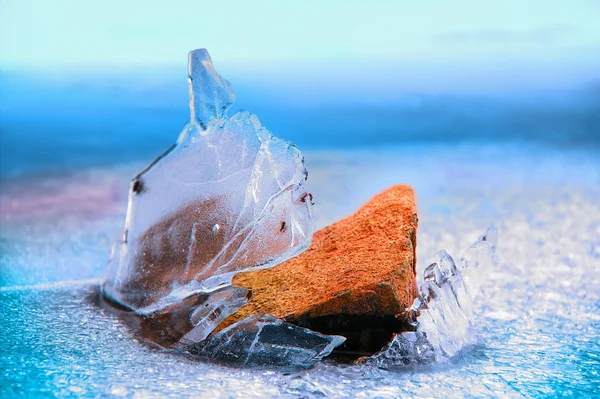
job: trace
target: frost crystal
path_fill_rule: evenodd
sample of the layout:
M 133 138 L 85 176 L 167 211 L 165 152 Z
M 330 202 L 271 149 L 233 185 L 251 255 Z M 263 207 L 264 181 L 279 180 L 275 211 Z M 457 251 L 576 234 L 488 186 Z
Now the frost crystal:
M 481 276 L 493 261 L 498 234 L 497 229 L 492 227 L 467 250 L 460 259 L 457 266 L 453 259 L 446 251 L 442 250 L 434 256 L 434 260 L 424 271 L 424 282 L 420 288 L 420 295 L 406 312 L 413 321 L 416 331 L 397 334 L 391 342 L 369 361 L 383 368 L 428 362 L 453 356 L 466 345 L 474 343 L 473 322 L 474 322 L 473 301 L 479 292 Z
M 313 232 L 310 196 L 302 186 L 307 176 L 302 155 L 294 145 L 275 137 L 261 125 L 255 115 L 240 111 L 228 119 L 227 111 L 234 101 L 234 95 L 229 83 L 217 73 L 206 50 L 200 49 L 189 53 L 189 79 L 191 120 L 185 127 L 176 144 L 132 180 L 126 220 L 121 241 L 115 246 L 103 288 L 105 296 L 139 314 L 151 315 L 192 295 L 214 293 L 198 311 L 192 314 L 192 324 L 196 327 L 182 340 L 189 343 L 201 341 L 213 331 L 219 321 L 246 303 L 242 292 L 223 290 L 237 272 L 270 267 L 298 254 L 309 247 Z

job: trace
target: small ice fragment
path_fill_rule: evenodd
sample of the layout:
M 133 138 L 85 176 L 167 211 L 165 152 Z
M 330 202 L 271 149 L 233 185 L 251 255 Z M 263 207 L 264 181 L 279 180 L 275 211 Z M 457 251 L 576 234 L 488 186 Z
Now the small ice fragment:
M 333 349 L 345 341 L 344 337 L 333 335 L 329 336 L 287 323 L 272 316 L 263 314 L 257 313 L 228 327 L 201 343 L 196 344 L 189 349 L 192 354 L 226 363 L 254 366 L 303 368 L 312 367 L 324 357 L 330 354 Z
M 149 307 L 132 312 L 117 311 L 116 312 L 135 334 L 144 340 L 151 342 L 165 348 L 175 348 L 185 350 L 186 346 L 202 341 L 224 320 L 240 308 L 248 303 L 249 291 L 244 288 L 228 285 L 210 292 L 206 292 L 191 285 L 185 289 L 174 292 Z
M 230 84 L 217 73 L 206 50 L 200 49 L 189 53 L 190 121 L 184 128 L 176 144 L 135 177 L 130 186 L 128 209 L 121 241 L 115 245 L 103 288 L 104 296 L 132 310 L 141 337 L 164 347 L 182 349 L 201 348 L 202 355 L 219 360 L 241 361 L 246 364 L 281 365 L 308 368 L 344 341 L 342 337 L 330 337 L 288 324 L 271 316 L 255 315 L 211 336 L 220 323 L 247 303 L 248 290 L 230 285 L 233 274 L 254 269 L 271 267 L 300 253 L 310 245 L 313 231 L 310 196 L 302 186 L 307 176 L 302 155 L 294 145 L 272 136 L 251 113 L 239 112 L 228 119 L 227 112 L 235 100 Z
M 430 363 L 436 359 L 434 350 L 424 333 L 420 332 L 405 332 L 398 335 L 379 353 L 373 358 L 377 364 L 386 368 L 426 363 Z
M 228 286 L 220 290 L 211 293 L 206 301 L 197 307 L 190 315 L 190 321 L 194 328 L 183 337 L 181 338 L 180 343 L 184 345 L 194 344 L 202 341 L 224 320 L 240 308 L 248 303 L 247 297 L 249 293 L 248 289 Z
M 474 320 L 473 301 L 478 293 L 483 274 L 492 263 L 496 248 L 498 232 L 495 227 L 490 227 L 464 254 L 459 261 L 460 268 L 448 253 L 442 250 L 435 255 L 433 261 L 424 271 L 424 281 L 419 290 L 420 295 L 407 311 L 409 319 L 416 328 L 416 332 L 406 332 L 396 335 L 391 343 L 367 361 L 383 368 L 388 368 L 443 359 L 453 356 L 465 346 L 475 342 L 473 327 Z

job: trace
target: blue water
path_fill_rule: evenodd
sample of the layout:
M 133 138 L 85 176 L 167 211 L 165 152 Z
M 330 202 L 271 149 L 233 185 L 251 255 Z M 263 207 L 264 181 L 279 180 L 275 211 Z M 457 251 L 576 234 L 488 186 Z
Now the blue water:
M 151 349 L 137 341 L 121 321 L 95 306 L 93 298 L 102 277 L 112 242 L 117 239 L 124 220 L 128 179 L 175 140 L 187 117 L 185 84 L 166 85 L 160 82 L 137 92 L 117 79 L 108 84 L 45 82 L 43 88 L 22 77 L 11 76 L 3 81 L 0 180 L 0 397 L 8 397 L 276 397 L 444 397 L 600 397 L 600 105 L 596 90 L 539 96 L 494 98 L 471 96 L 405 95 L 378 103 L 374 94 L 364 93 L 364 102 L 312 97 L 278 103 L 277 90 L 248 97 L 252 86 L 238 88 L 239 106 L 252 110 L 277 135 L 296 142 L 304 152 L 309 173 L 308 189 L 315 195 L 315 217 L 319 228 L 351 213 L 374 194 L 393 184 L 408 183 L 416 188 L 419 210 L 418 269 L 425 268 L 429 256 L 443 248 L 454 254 L 467 247 L 493 222 L 500 230 L 496 265 L 489 271 L 478 304 L 478 344 L 464 349 L 457 357 L 445 363 L 402 370 L 382 370 L 365 366 L 343 366 L 328 362 L 302 373 L 284 374 L 275 370 L 241 370 L 201 363 Z

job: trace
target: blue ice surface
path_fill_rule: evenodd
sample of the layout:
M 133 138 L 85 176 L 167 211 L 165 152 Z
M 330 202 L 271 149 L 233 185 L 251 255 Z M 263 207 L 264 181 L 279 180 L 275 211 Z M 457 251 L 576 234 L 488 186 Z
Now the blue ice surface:
M 428 257 L 443 248 L 454 254 L 470 245 L 492 222 L 501 230 L 496 265 L 489 272 L 477 304 L 479 342 L 446 363 L 400 370 L 382 370 L 367 366 L 322 363 L 312 370 L 286 375 L 274 370 L 229 369 L 153 350 L 138 342 L 118 319 L 97 307 L 92 298 L 102 276 L 112 242 L 117 239 L 123 223 L 129 178 L 173 142 L 186 118 L 185 98 L 162 96 L 164 103 L 152 104 L 153 93 L 114 96 L 102 91 L 83 98 L 76 89 L 37 93 L 29 99 L 47 107 L 26 109 L 22 86 L 16 85 L 3 91 L 0 216 L 0 397 L 163 397 L 390 397 L 592 397 L 600 395 L 600 154 L 597 144 L 599 131 L 593 100 L 553 104 L 555 113 L 540 110 L 538 122 L 530 109 L 528 119 L 509 121 L 510 101 L 490 110 L 473 100 L 458 106 L 442 101 L 411 112 L 375 106 L 353 112 L 347 105 L 323 110 L 306 106 L 297 110 L 271 108 L 257 100 L 250 109 L 277 135 L 296 142 L 303 149 L 310 175 L 307 187 L 315 196 L 315 216 L 319 228 L 351 213 L 374 194 L 393 184 L 408 183 L 416 188 L 419 210 L 418 269 L 426 268 Z M 488 109 L 478 124 L 464 115 Z
M 600 88 L 596 85 L 561 91 L 509 95 L 479 94 L 446 94 L 363 91 L 358 89 L 352 96 L 332 93 L 325 88 L 306 88 L 294 96 L 290 87 L 264 87 L 236 82 L 237 100 L 231 111 L 246 109 L 257 115 L 265 127 L 297 145 L 303 150 L 378 148 L 409 143 L 514 142 L 529 142 L 565 146 L 578 145 L 600 147 Z M 186 77 L 168 70 L 162 79 L 157 71 L 141 77 L 127 75 L 68 78 L 50 78 L 2 70 L 2 89 L 0 93 L 1 134 L 0 139 L 0 178 L 4 180 L 42 171 L 49 173 L 63 173 L 74 168 L 108 165 L 156 157 L 172 144 L 189 117 Z

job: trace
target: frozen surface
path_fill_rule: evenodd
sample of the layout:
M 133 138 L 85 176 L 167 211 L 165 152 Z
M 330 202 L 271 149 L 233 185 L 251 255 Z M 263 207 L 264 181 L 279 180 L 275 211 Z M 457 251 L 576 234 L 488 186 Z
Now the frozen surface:
M 313 229 L 310 198 L 303 187 L 307 174 L 301 152 L 292 144 L 274 137 L 263 127 L 255 116 L 247 112 L 239 112 L 227 119 L 227 111 L 235 99 L 230 84 L 217 73 L 206 50 L 200 49 L 189 53 L 190 123 L 185 126 L 176 144 L 134 178 L 130 186 L 128 207 L 121 241 L 116 244 L 103 289 L 107 296 L 116 302 L 141 313 L 150 313 L 172 302 L 200 292 L 209 292 L 219 286 L 230 282 L 232 275 L 238 272 L 273 266 L 301 252 L 310 245 Z
M 111 239 L 121 229 L 127 201 L 123 196 L 131 176 L 145 165 L 130 165 L 112 169 L 82 171 L 73 175 L 30 179 L 3 185 L 0 200 L 0 392 L 2 398 L 59 394 L 65 397 L 121 396 L 126 397 L 323 397 L 380 398 L 541 397 L 590 397 L 599 396 L 600 270 L 600 156 L 596 150 L 517 146 L 427 146 L 383 150 L 305 154 L 312 174 L 306 186 L 315 196 L 315 216 L 318 229 L 352 212 L 374 194 L 398 181 L 414 185 L 418 196 L 420 226 L 417 249 L 419 277 L 441 247 L 454 255 L 469 247 L 492 222 L 501 231 L 495 265 L 487 272 L 474 307 L 476 341 L 446 361 L 387 371 L 371 366 L 342 366 L 326 361 L 310 371 L 288 374 L 265 370 L 234 369 L 200 362 L 154 350 L 135 342 L 129 329 L 114 316 L 98 308 L 88 299 L 104 270 Z

